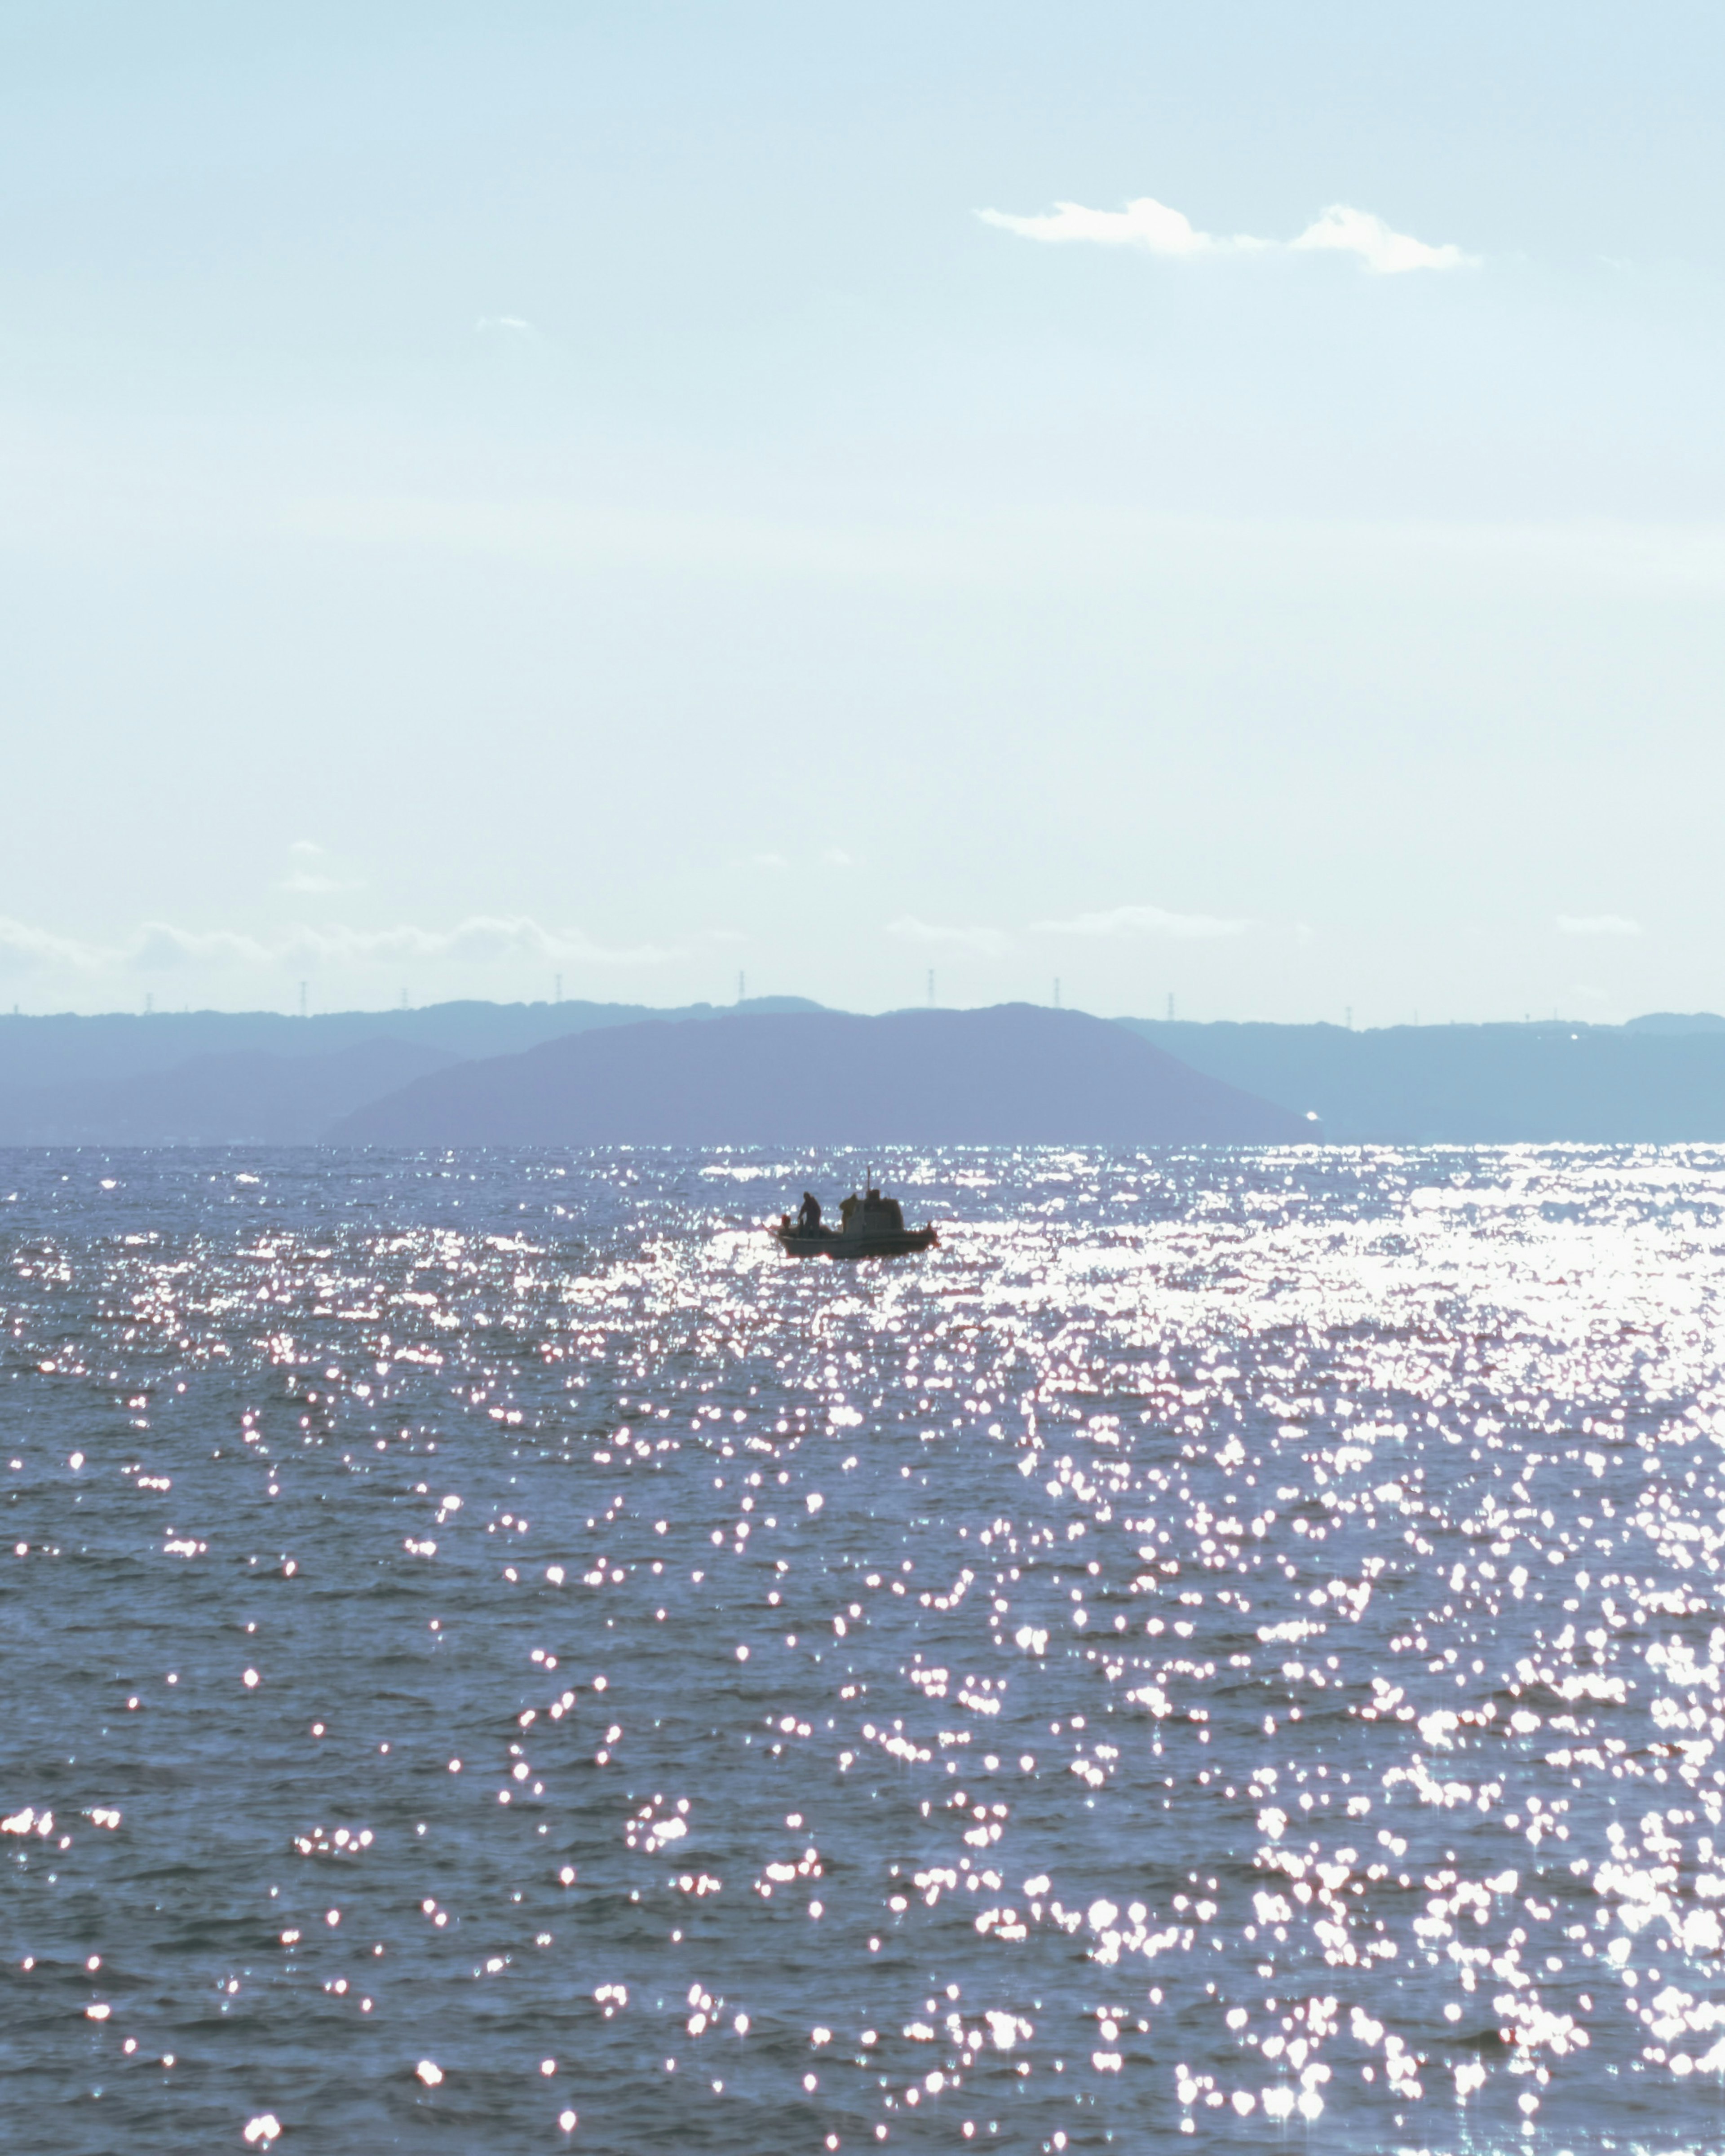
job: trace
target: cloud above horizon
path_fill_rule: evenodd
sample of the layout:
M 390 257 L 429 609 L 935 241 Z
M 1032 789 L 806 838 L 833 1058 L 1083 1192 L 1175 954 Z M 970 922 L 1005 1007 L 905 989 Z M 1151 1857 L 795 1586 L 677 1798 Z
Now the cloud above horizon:
M 1449 243 L 1434 245 L 1397 232 L 1378 216 L 1341 203 L 1330 206 L 1287 245 L 1291 252 L 1343 252 L 1355 254 L 1368 270 L 1376 274 L 1394 275 L 1420 269 L 1443 270 L 1478 266 L 1480 259 Z
M 364 887 L 363 879 L 341 878 L 316 865 L 325 859 L 326 850 L 319 842 L 304 839 L 291 842 L 287 850 L 299 865 L 278 882 L 277 888 L 291 895 L 311 896 L 328 896 Z
M 277 888 L 290 894 L 303 896 L 326 896 L 363 886 L 357 881 L 346 881 L 335 877 L 307 871 L 296 871 L 280 881 Z
M 903 916 L 889 924 L 886 932 L 901 939 L 928 946 L 967 950 L 985 956 L 1000 956 L 1011 947 L 1012 938 L 1002 930 L 984 927 L 953 927 L 927 923 L 915 916 Z
M 191 968 L 259 971 L 280 968 L 398 966 L 414 962 L 490 965 L 518 962 L 568 967 L 621 967 L 664 964 L 685 955 L 676 949 L 652 944 L 615 948 L 599 944 L 579 928 L 550 930 L 527 916 L 471 916 L 446 930 L 404 925 L 377 929 L 298 925 L 266 939 L 226 930 L 189 931 L 160 921 L 145 922 L 120 943 L 102 944 L 54 932 L 14 919 L 0 916 L 0 974 L 72 973 L 86 976 L 119 971 L 134 975 L 179 973 Z
M 1123 906 L 1104 911 L 1083 914 L 1066 921 L 1040 921 L 1032 923 L 1033 932 L 1103 938 L 1132 936 L 1157 937 L 1175 940 L 1205 940 L 1244 934 L 1250 925 L 1245 921 L 1194 914 L 1180 914 L 1147 906 Z
M 1630 918 L 1617 915 L 1578 916 L 1560 915 L 1556 917 L 1556 927 L 1560 933 L 1583 937 L 1625 938 L 1638 937 L 1643 933 L 1641 924 Z
M 1057 202 L 1052 212 L 1023 217 L 986 208 L 975 213 L 983 222 L 1024 238 L 1048 244 L 1081 244 L 1132 247 L 1168 259 L 1288 253 L 1336 252 L 1353 254 L 1368 271 L 1382 275 L 1476 266 L 1479 259 L 1451 244 L 1432 244 L 1396 231 L 1378 215 L 1342 203 L 1331 205 L 1291 240 L 1281 242 L 1248 234 L 1219 236 L 1195 228 L 1185 214 L 1148 196 L 1132 199 L 1121 210 L 1100 210 L 1068 201 Z

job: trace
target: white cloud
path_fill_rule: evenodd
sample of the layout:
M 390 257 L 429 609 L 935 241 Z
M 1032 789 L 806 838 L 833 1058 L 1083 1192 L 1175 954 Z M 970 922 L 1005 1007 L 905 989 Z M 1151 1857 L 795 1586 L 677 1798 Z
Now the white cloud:
M 1332 205 L 1291 241 L 1282 243 L 1250 235 L 1216 236 L 1195 228 L 1183 214 L 1150 197 L 1131 200 L 1122 211 L 1096 210 L 1076 203 L 1059 202 L 1050 213 L 1017 217 L 990 209 L 976 213 L 983 222 L 1035 241 L 1134 247 L 1165 258 L 1185 259 L 1224 254 L 1327 251 L 1352 254 L 1374 274 L 1394 274 L 1423 269 L 1442 270 L 1475 265 L 1478 259 L 1450 244 L 1433 245 L 1394 230 L 1378 216 L 1343 204 Z
M 324 896 L 360 887 L 357 884 L 310 871 L 296 871 L 280 881 L 277 888 L 294 895 Z
M 1592 937 L 1620 938 L 1638 937 L 1643 932 L 1640 923 L 1628 917 L 1615 915 L 1579 916 L 1560 915 L 1555 919 L 1558 930 L 1564 935 Z
M 678 951 L 655 945 L 611 947 L 596 942 L 579 929 L 551 931 L 529 917 L 474 916 L 448 930 L 430 930 L 412 926 L 371 930 L 297 927 L 278 942 L 276 955 L 285 960 L 353 964 L 414 960 L 489 964 L 515 960 L 606 967 L 664 963 L 681 955 Z
M 1420 269 L 1443 270 L 1477 265 L 1478 258 L 1466 254 L 1453 244 L 1432 245 L 1394 230 L 1380 217 L 1343 204 L 1331 206 L 1289 244 L 1292 251 L 1338 251 L 1356 254 L 1368 270 L 1378 274 L 1397 274 Z
M 0 918 L 0 973 L 154 973 L 188 969 L 259 971 L 277 968 L 394 966 L 409 961 L 489 966 L 517 961 L 574 968 L 660 966 L 683 956 L 679 949 L 653 944 L 614 947 L 599 943 L 578 928 L 549 930 L 529 917 L 473 916 L 445 930 L 406 925 L 376 929 L 300 925 L 264 940 L 226 930 L 190 931 L 160 921 L 146 922 L 122 942 L 102 945 L 60 935 L 14 920 Z
M 1102 937 L 1145 936 L 1178 940 L 1204 940 L 1244 934 L 1249 924 L 1243 921 L 1171 912 L 1154 906 L 1124 906 L 1105 911 L 1084 914 L 1067 921 L 1041 921 L 1031 924 L 1034 932 Z
M 980 955 L 999 956 L 1011 947 L 1011 938 L 1000 930 L 983 927 L 960 927 L 932 924 L 906 915 L 889 924 L 887 933 L 910 942 L 970 951 Z
M 146 922 L 110 960 L 134 971 L 159 972 L 182 968 L 189 965 L 257 967 L 271 963 L 272 953 L 264 945 L 249 937 L 228 932 L 187 932 L 162 922 Z
M 109 955 L 100 947 L 8 918 L 0 916 L 0 972 L 13 974 L 52 970 L 85 972 L 99 968 Z
M 1195 229 L 1183 213 L 1146 196 L 1130 201 L 1122 211 L 1103 211 L 1069 202 L 1058 202 L 1053 213 L 1022 218 L 987 209 L 977 213 L 983 221 L 1023 237 L 1049 243 L 1080 241 L 1099 244 L 1137 246 L 1162 256 L 1187 257 L 1225 251 L 1262 251 L 1271 242 L 1244 235 L 1222 239 Z
M 275 887 L 294 896 L 321 896 L 364 888 L 363 880 L 336 875 L 321 864 L 326 860 L 327 850 L 321 843 L 305 838 L 292 842 L 286 850 L 295 864 Z
M 776 872 L 785 872 L 808 863 L 809 856 L 803 856 L 794 860 L 778 851 L 769 850 L 753 854 L 747 857 L 746 866 Z M 825 867 L 844 869 L 856 865 L 854 856 L 841 848 L 827 847 L 818 856 L 820 864 Z
M 475 331 L 483 333 L 499 331 L 516 334 L 531 334 L 531 324 L 525 319 L 511 316 L 481 316 L 475 322 Z

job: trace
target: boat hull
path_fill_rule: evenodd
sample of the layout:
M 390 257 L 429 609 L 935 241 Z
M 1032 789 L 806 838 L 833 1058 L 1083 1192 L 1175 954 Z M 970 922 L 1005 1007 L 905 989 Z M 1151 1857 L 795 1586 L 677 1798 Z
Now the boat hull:
M 795 1257 L 826 1257 L 841 1260 L 914 1255 L 939 1246 L 937 1231 L 931 1224 L 920 1229 L 858 1233 L 837 1232 L 824 1228 L 810 1230 L 796 1228 L 774 1228 L 770 1231 L 787 1255 Z

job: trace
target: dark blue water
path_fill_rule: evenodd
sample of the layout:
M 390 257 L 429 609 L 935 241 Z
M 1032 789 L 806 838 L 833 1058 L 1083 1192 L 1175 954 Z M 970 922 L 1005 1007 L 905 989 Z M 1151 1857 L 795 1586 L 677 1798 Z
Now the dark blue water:
M 0 2141 L 9 2152 L 324 2149 L 792 2151 L 1202 2148 L 1681 2149 L 1725 2140 L 1725 1773 L 1720 1761 L 1722 1163 L 1717 1153 L 955 1154 L 886 1163 L 912 1216 L 944 1224 L 930 1259 L 851 1269 L 783 1260 L 757 1228 L 808 1186 L 841 1195 L 861 1163 L 749 1156 L 13 1155 L 0 1158 L 4 1263 L 0 1567 Z

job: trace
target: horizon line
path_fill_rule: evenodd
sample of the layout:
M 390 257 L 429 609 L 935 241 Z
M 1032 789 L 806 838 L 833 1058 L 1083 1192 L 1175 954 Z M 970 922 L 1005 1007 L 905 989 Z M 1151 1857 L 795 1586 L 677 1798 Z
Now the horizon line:
M 1045 1009 L 1119 1024 L 1180 1028 L 1234 1026 L 1359 1033 L 1502 1029 L 1619 1032 L 1661 1021 L 1701 1022 L 1699 1029 L 1725 1029 L 1725 1015 L 1707 1009 L 1646 1011 L 1619 1021 L 1526 1014 L 1522 1018 L 1421 1019 L 1417 1012 L 1409 1019 L 1354 1024 L 1351 1011 L 1345 1019 L 1187 1018 L 1171 1010 L 1163 1017 L 1131 1012 L 1102 1013 L 1059 1001 L 1008 997 L 979 1004 L 901 1004 L 876 1011 L 856 1010 L 793 993 L 749 997 L 721 1003 L 702 998 L 670 1005 L 607 998 L 446 997 L 419 1004 L 293 1010 L 261 1005 L 232 1008 L 203 1005 L 171 1009 L 119 1008 L 90 1012 L 70 1009 L 25 1013 L 18 1004 L 0 1012 L 0 1024 L 131 1020 L 140 1024 L 187 1019 L 276 1019 L 292 1024 L 364 1019 L 385 1021 L 462 1009 L 501 1011 L 628 1011 L 647 1019 L 692 1013 L 790 1015 L 801 1012 L 875 1018 L 923 1010 L 956 1013 L 1014 1007 Z

